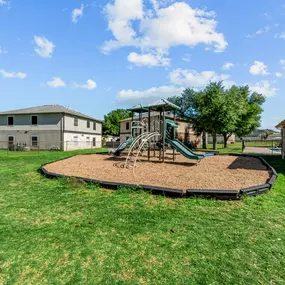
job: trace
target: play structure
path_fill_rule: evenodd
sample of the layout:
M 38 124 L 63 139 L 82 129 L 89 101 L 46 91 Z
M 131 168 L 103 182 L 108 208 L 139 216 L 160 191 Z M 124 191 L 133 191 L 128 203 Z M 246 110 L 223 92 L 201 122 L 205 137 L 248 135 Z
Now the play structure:
M 187 158 L 192 160 L 196 160 L 198 163 L 207 156 L 211 156 L 214 154 L 198 154 L 194 152 L 176 138 L 176 130 L 178 126 L 176 123 L 176 111 L 181 108 L 165 99 L 162 99 L 148 105 L 139 104 L 128 110 L 132 111 L 131 133 L 131 137 L 119 145 L 113 152 L 114 155 L 120 155 L 123 150 L 128 149 L 126 160 L 115 165 L 126 168 L 135 167 L 139 157 L 146 153 L 147 153 L 148 162 L 152 156 L 156 156 L 156 151 L 158 151 L 158 157 L 161 162 L 165 161 L 167 147 L 169 144 L 172 148 L 172 159 L 175 160 L 175 152 L 177 151 Z M 174 119 L 166 119 L 166 113 L 167 117 L 171 117 Z
M 250 155 L 219 155 L 195 153 L 177 138 L 177 126 L 175 114 L 179 107 L 166 100 L 162 99 L 150 105 L 138 105 L 130 109 L 132 113 L 130 137 L 120 144 L 118 148 L 113 151 L 113 156 L 100 154 L 86 155 L 78 155 L 41 166 L 42 173 L 49 177 L 75 177 L 88 183 L 94 183 L 106 188 L 117 189 L 123 187 L 143 189 L 152 193 L 178 197 L 207 197 L 228 200 L 240 200 L 243 195 L 250 196 L 257 196 L 271 189 L 277 177 L 277 173 L 264 159 Z M 133 169 L 132 174 L 125 169 Z M 176 152 L 182 154 L 176 156 Z

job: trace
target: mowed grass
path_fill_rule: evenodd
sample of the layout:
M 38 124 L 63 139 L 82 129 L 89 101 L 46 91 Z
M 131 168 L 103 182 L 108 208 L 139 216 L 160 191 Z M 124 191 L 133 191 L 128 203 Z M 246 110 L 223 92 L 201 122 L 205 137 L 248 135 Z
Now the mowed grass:
M 48 179 L 36 172 L 42 163 L 71 155 L 71 153 L 42 153 L 38 155 L 13 155 L 0 157 L 0 198 L 1 208 L 0 227 L 1 271 L 0 284 L 228 284 L 285 284 L 285 163 L 278 157 L 265 157 L 278 170 L 279 176 L 273 189 L 266 194 L 255 198 L 249 198 L 239 202 L 227 202 L 198 199 L 174 199 L 151 195 L 145 192 L 126 189 L 115 191 L 103 189 L 94 185 L 89 185 L 70 179 Z

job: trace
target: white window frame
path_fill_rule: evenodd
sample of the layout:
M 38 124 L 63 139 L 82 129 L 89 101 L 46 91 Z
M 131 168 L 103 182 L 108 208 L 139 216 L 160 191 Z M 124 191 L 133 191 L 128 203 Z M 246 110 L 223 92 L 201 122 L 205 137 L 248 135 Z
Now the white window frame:
M 78 145 L 79 141 L 79 137 L 77 136 L 73 136 L 73 139 L 74 145 Z M 76 141 L 76 139 L 77 139 L 77 140 Z
M 96 131 L 97 125 L 96 127 L 96 123 L 97 122 L 93 121 L 93 130 Z
M 33 126 L 37 126 L 38 124 L 38 115 L 31 115 L 31 124 Z M 32 120 L 33 117 L 37 117 L 37 124 L 33 124 L 33 118 Z
M 74 118 L 74 126 L 77 127 L 79 126 L 79 119 L 78 118 Z M 77 120 L 77 124 L 75 123 Z
M 38 147 L 39 145 L 39 136 L 37 135 L 31 135 L 31 146 L 34 147 Z M 37 138 L 36 143 L 36 145 L 33 144 L 33 137 L 36 137 Z
M 15 116 L 7 116 L 7 126 L 13 126 L 15 125 Z M 11 125 L 9 123 L 9 118 L 13 118 L 13 124 Z
M 91 124 L 90 120 L 87 120 L 87 122 L 86 127 L 89 128 L 91 127 Z
M 92 142 L 92 146 L 95 147 L 96 147 L 96 137 L 93 137 Z

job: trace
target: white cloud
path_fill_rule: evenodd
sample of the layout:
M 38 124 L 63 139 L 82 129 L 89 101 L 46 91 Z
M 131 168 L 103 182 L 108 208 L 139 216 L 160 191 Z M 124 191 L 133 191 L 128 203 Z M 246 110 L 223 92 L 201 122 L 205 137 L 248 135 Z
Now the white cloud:
M 91 90 L 96 89 L 97 85 L 96 82 L 92 81 L 94 80 L 88 79 L 86 83 L 84 84 L 79 84 L 75 83 L 75 88 L 81 88 Z
M 66 85 L 64 81 L 59 77 L 53 77 L 52 80 L 47 82 L 46 85 L 52 88 L 54 88 L 65 87 Z
M 257 36 L 261 35 L 270 31 L 271 27 L 268 25 L 266 26 L 262 29 L 257 30 L 254 34 L 249 34 L 245 37 L 249 38 L 253 38 Z
M 260 29 L 256 31 L 257 36 L 258 35 L 262 35 L 260 34 L 266 33 L 270 30 L 270 26 L 265 26 L 264 29 Z
M 281 59 L 280 62 L 280 64 L 283 70 L 284 69 L 285 71 L 285 59 Z
M 234 64 L 229 62 L 226 62 L 222 67 L 223 70 L 229 70 L 234 67 Z
M 9 0 L 0 0 L 0 6 L 8 5 L 7 6 L 11 3 L 10 2 Z
M 128 61 L 138 66 L 146 66 L 150 67 L 159 66 L 169 66 L 170 64 L 170 59 L 165 57 L 164 57 L 162 53 L 156 53 L 138 54 L 134 52 L 131 52 L 128 57 Z
M 184 54 L 182 58 L 182 60 L 186 62 L 190 62 L 191 60 L 191 55 L 189 54 Z
M 84 6 L 82 3 L 80 8 L 75 8 L 72 12 L 72 21 L 73 23 L 77 23 L 78 19 L 82 17 L 83 16 Z
M 121 90 L 117 95 L 117 100 L 121 102 L 126 102 L 129 104 L 145 103 L 149 103 L 151 100 L 155 100 L 163 98 L 167 98 L 171 96 L 177 95 L 177 96 L 181 94 L 184 89 L 183 87 L 167 86 L 161 86 L 159 87 L 153 87 L 149 89 L 145 90 Z
M 25 79 L 27 76 L 27 74 L 20 72 L 8 72 L 2 69 L 1 71 L 0 69 L 0 76 L 1 74 L 3 78 L 10 78 Z
M 251 66 L 249 70 L 252 75 L 267 75 L 269 74 L 267 68 L 267 67 L 264 63 L 259 61 L 255 61 L 253 65 Z
M 282 73 L 278 72 L 275 73 L 276 77 L 283 77 Z
M 249 87 L 251 90 L 260 94 L 262 94 L 267 97 L 270 97 L 275 96 L 278 89 L 273 87 L 269 81 L 265 80 L 259 82 L 254 85 L 249 85 Z
M 223 81 L 226 87 L 231 86 L 235 84 L 235 82 L 230 79 L 231 76 L 227 74 L 223 74 L 219 75 L 217 74 L 213 71 L 204 71 L 200 72 L 200 73 L 194 70 L 176 69 L 177 70 L 173 70 L 170 74 L 170 79 L 173 84 L 175 84 L 187 87 L 194 88 L 204 88 L 208 83 L 216 81 Z
M 160 49 L 167 52 L 171 47 L 182 45 L 193 47 L 199 44 L 203 44 L 213 47 L 217 53 L 224 50 L 228 45 L 224 38 L 223 34 L 216 31 L 217 22 L 214 18 L 216 14 L 212 11 L 208 12 L 204 10 L 194 9 L 185 2 L 177 2 L 170 6 L 163 8 L 156 4 L 156 11 L 144 11 L 143 4 L 143 0 L 115 0 L 114 4 L 107 4 L 105 10 L 108 21 L 108 29 L 112 32 L 114 39 L 105 42 L 102 48 L 103 52 L 107 53 L 116 48 L 127 46 L 131 46 L 143 49 Z M 139 28 L 136 32 L 134 21 Z M 151 1 L 154 3 L 158 3 L 158 1 Z
M 0 55 L 3 54 L 7 54 L 8 53 L 7 50 L 6 50 L 0 46 Z
M 53 52 L 55 47 L 56 47 L 53 43 L 46 38 L 45 37 L 35 36 L 34 38 L 34 42 L 36 46 L 35 47 L 35 52 L 40 56 L 45 58 L 49 58 L 52 57 Z
M 275 35 L 275 38 L 285 39 L 285 32 L 278 34 Z

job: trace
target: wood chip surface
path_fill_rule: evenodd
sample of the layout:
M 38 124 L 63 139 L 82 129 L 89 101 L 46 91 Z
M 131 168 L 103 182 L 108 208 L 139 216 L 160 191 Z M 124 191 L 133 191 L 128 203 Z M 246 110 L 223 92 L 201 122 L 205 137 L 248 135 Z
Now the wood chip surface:
M 92 155 L 80 155 L 50 164 L 45 166 L 47 171 L 68 176 L 75 176 L 111 182 L 115 182 L 156 186 L 185 190 L 190 188 L 195 189 L 239 190 L 239 189 L 266 183 L 270 178 L 270 171 L 262 163 L 259 159 L 251 157 L 244 157 L 221 155 L 204 158 L 199 164 L 186 158 L 181 155 L 177 155 L 175 162 L 171 161 L 170 157 L 163 163 L 159 162 L 157 158 L 151 158 L 151 162 L 148 162 L 146 158 L 142 158 L 135 169 L 127 169 L 114 166 L 117 162 L 124 161 L 125 157 L 121 157 L 117 158 L 99 154 Z

